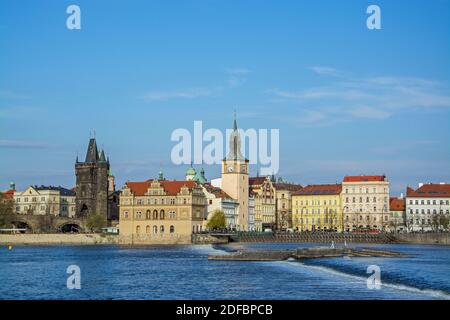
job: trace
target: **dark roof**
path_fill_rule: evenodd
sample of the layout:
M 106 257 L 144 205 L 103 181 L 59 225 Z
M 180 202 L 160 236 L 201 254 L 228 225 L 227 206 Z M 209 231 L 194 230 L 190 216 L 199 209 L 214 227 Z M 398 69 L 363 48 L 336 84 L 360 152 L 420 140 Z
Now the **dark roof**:
M 323 185 L 309 185 L 305 187 L 300 190 L 293 193 L 293 195 L 333 195 L 340 194 L 342 190 L 342 185 L 340 184 L 325 184 Z
M 43 190 L 50 190 L 59 191 L 61 196 L 76 196 L 76 194 L 74 190 L 72 189 L 67 189 L 63 187 L 59 186 L 58 187 L 54 186 L 46 186 L 43 185 L 39 186 L 33 186 L 34 189 L 38 191 Z
M 288 183 L 274 183 L 274 186 L 276 190 L 283 190 L 294 191 L 298 191 L 302 189 L 303 188 L 302 186 L 298 184 Z
M 250 177 L 249 180 L 249 184 L 250 186 L 257 185 L 262 185 L 266 179 L 266 177 Z
M 407 196 L 410 197 L 450 197 L 450 184 L 433 184 L 429 183 L 431 184 L 425 184 L 414 191 L 411 187 L 407 187 Z
M 208 192 L 212 194 L 217 198 L 233 199 L 227 194 L 227 193 L 220 188 L 212 186 L 210 183 L 206 183 L 203 185 Z

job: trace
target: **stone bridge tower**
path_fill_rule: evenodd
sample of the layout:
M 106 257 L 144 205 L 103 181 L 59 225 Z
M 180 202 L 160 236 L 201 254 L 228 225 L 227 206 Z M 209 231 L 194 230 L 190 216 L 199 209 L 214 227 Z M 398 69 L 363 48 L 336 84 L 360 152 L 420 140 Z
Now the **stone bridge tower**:
M 95 138 L 91 138 L 89 144 L 85 160 L 84 162 L 79 162 L 77 157 L 75 165 L 76 181 L 76 217 L 83 218 L 90 216 L 88 215 L 98 214 L 102 216 L 106 219 L 108 218 L 108 174 L 110 167 L 109 160 L 106 159 L 104 151 L 98 152 L 97 146 Z

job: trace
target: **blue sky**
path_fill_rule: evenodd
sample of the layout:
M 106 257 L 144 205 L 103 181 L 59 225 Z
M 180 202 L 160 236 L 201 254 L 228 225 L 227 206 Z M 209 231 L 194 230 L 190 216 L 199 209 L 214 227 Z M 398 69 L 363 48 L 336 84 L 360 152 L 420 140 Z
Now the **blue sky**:
M 202 120 L 204 128 L 229 129 L 236 108 L 239 125 L 244 128 L 280 128 L 280 175 L 289 180 L 304 184 L 337 182 L 346 174 L 386 174 L 390 178 L 393 195 L 402 192 L 408 184 L 414 186 L 419 182 L 450 182 L 450 60 L 450 1 L 228 1 L 210 0 L 182 1 L 19 1 L 0 2 L 0 190 L 8 187 L 9 181 L 15 181 L 19 190 L 31 184 L 75 185 L 74 163 L 77 153 L 84 158 L 91 129 L 95 129 L 98 142 L 111 158 L 112 168 L 120 186 L 125 180 L 140 180 L 156 177 L 161 161 L 167 178 L 181 179 L 187 167 L 171 165 L 170 152 L 175 143 L 170 141 L 171 132 L 179 127 L 193 130 L 193 120 Z M 366 8 L 371 3 L 381 7 L 382 30 L 368 30 Z M 72 3 L 81 7 L 81 30 L 68 30 L 66 9 Z M 208 179 L 219 176 L 220 165 L 205 167 Z

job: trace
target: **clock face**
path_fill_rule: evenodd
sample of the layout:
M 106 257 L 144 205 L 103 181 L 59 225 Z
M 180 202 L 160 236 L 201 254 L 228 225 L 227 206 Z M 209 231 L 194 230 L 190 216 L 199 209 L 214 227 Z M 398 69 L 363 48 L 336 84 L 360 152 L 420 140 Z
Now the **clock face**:
M 233 167 L 228 167 L 228 172 L 231 172 L 229 173 L 233 172 Z

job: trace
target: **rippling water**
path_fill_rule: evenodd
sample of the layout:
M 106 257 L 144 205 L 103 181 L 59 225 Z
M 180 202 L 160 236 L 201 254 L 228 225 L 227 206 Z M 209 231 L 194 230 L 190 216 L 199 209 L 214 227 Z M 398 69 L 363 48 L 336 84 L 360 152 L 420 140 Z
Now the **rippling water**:
M 408 254 L 407 258 L 340 258 L 309 260 L 305 261 L 263 262 L 207 261 L 208 253 L 224 253 L 241 248 L 267 248 L 271 249 L 305 247 L 319 244 L 291 244 L 235 244 L 224 246 L 199 245 L 195 246 L 122 247 L 116 246 L 18 246 L 9 252 L 5 247 L 0 248 L 0 299 L 332 299 L 450 299 L 450 247 L 426 245 L 356 245 L 358 246 L 400 251 Z M 81 290 L 70 290 L 66 288 L 67 266 L 76 264 L 81 268 Z M 369 290 L 366 284 L 368 265 L 378 265 L 381 269 L 381 290 Z

